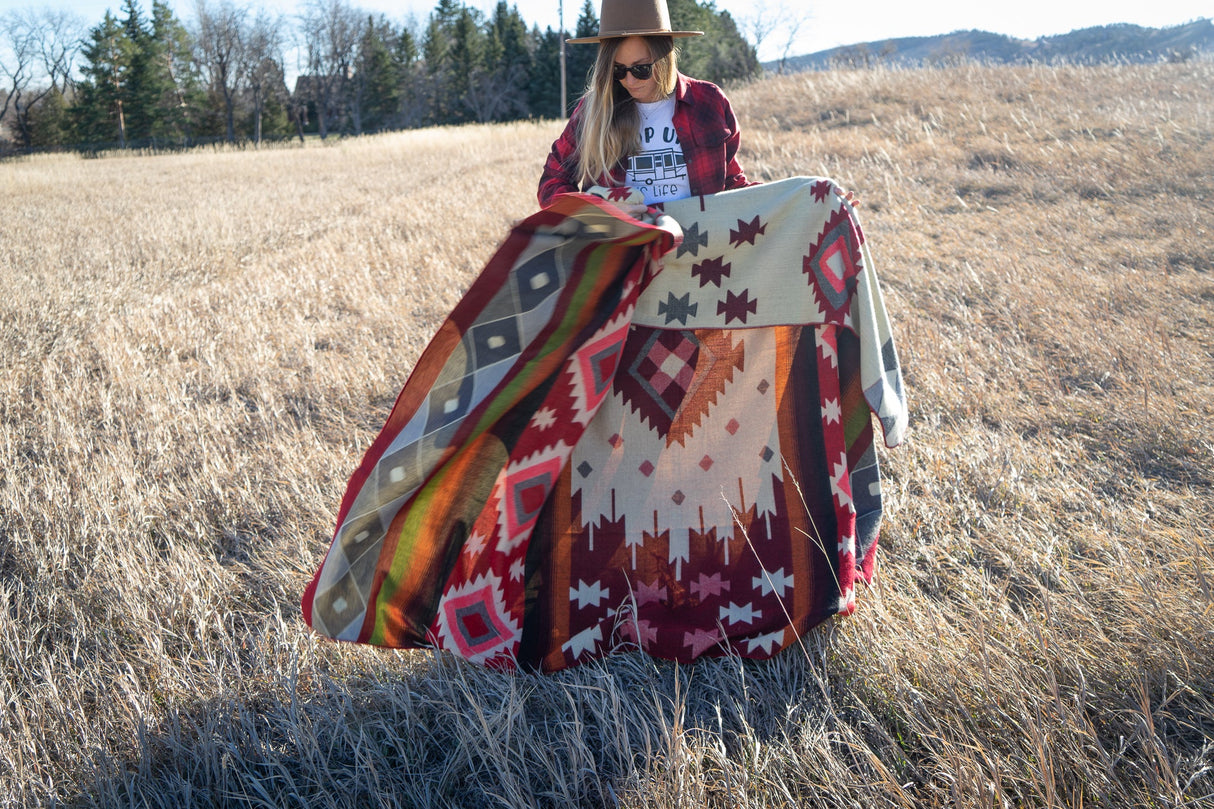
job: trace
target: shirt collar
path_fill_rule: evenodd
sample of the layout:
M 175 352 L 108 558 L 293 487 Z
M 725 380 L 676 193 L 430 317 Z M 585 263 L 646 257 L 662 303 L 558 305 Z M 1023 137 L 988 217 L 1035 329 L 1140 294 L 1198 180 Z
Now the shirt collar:
M 689 91 L 690 85 L 686 76 L 680 72 L 676 74 L 677 76 L 674 94 L 677 102 L 684 102 Z

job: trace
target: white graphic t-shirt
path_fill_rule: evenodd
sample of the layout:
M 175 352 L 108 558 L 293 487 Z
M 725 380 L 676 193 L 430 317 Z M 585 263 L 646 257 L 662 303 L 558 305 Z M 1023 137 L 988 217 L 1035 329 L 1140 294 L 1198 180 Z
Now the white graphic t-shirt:
M 647 204 L 682 199 L 691 196 L 688 174 L 682 150 L 673 125 L 673 115 L 676 102 L 672 96 L 661 101 L 636 104 L 640 117 L 640 153 L 628 157 L 625 184 L 642 193 Z

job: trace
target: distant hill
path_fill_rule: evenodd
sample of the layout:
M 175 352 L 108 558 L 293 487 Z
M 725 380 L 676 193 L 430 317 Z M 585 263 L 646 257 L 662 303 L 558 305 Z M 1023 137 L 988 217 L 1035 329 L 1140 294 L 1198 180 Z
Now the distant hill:
M 1187 59 L 1214 52 L 1214 21 L 1204 18 L 1182 25 L 1163 28 L 1148 28 L 1130 24 L 1117 24 L 1075 30 L 1069 33 L 1028 40 L 978 30 L 962 31 L 928 37 L 911 37 L 874 41 L 830 49 L 788 59 L 784 69 L 794 71 L 823 69 L 838 66 L 865 66 L 879 64 L 914 66 L 948 63 L 963 59 L 997 63 L 1053 62 L 1088 63 L 1115 61 L 1146 62 Z M 767 62 L 762 66 L 769 71 L 778 70 L 779 62 Z

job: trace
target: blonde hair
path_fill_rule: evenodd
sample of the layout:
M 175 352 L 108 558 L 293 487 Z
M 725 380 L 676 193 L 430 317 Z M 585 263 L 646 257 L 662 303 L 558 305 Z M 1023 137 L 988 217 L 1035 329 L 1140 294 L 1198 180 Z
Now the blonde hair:
M 639 150 L 639 114 L 634 101 L 626 88 L 612 77 L 615 55 L 623 39 L 613 38 L 600 42 L 597 59 L 583 96 L 578 127 L 578 149 L 576 154 L 579 186 L 598 184 L 603 176 L 609 176 L 616 165 L 628 155 Z M 677 81 L 677 54 L 672 36 L 653 36 L 644 38 L 654 65 L 653 76 L 658 84 L 660 98 L 673 94 Z

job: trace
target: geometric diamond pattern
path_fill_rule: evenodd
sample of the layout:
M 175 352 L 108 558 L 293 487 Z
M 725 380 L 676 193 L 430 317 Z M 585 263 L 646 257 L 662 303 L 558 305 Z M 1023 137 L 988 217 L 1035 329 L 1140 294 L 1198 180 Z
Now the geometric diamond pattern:
M 856 233 L 854 223 L 843 206 L 829 216 L 822 230 L 804 258 L 802 270 L 809 278 L 817 299 L 829 312 L 839 312 L 849 303 L 862 260 L 858 247 L 860 241 Z
M 521 340 L 518 320 L 512 317 L 488 323 L 481 323 L 471 329 L 476 367 L 481 368 L 509 359 L 521 351 Z
M 574 366 L 577 372 L 574 382 L 577 393 L 576 412 L 582 414 L 596 411 L 603 399 L 610 391 L 620 361 L 620 357 L 628 332 L 627 323 L 620 327 L 578 350 L 574 356 Z
M 484 662 L 503 652 L 511 652 L 520 636 L 520 629 L 506 610 L 502 598 L 502 580 L 491 574 L 477 577 L 463 585 L 453 588 L 444 594 L 435 625 L 439 639 L 445 647 L 455 650 L 462 656 L 475 662 Z
M 625 346 L 622 361 L 624 367 L 614 380 L 616 388 L 634 410 L 662 437 L 666 436 L 676 414 L 676 409 L 683 400 L 694 378 L 699 345 L 693 332 L 679 330 L 654 330 L 644 342 L 631 341 Z
M 507 538 L 517 537 L 526 531 L 538 516 L 563 467 L 563 457 L 548 457 L 535 464 L 519 469 L 507 470 L 505 484 L 505 529 Z
M 513 277 L 515 293 L 518 297 L 520 311 L 526 312 L 535 308 L 547 298 L 558 291 L 562 276 L 555 263 L 554 251 L 544 251 L 516 269 Z

